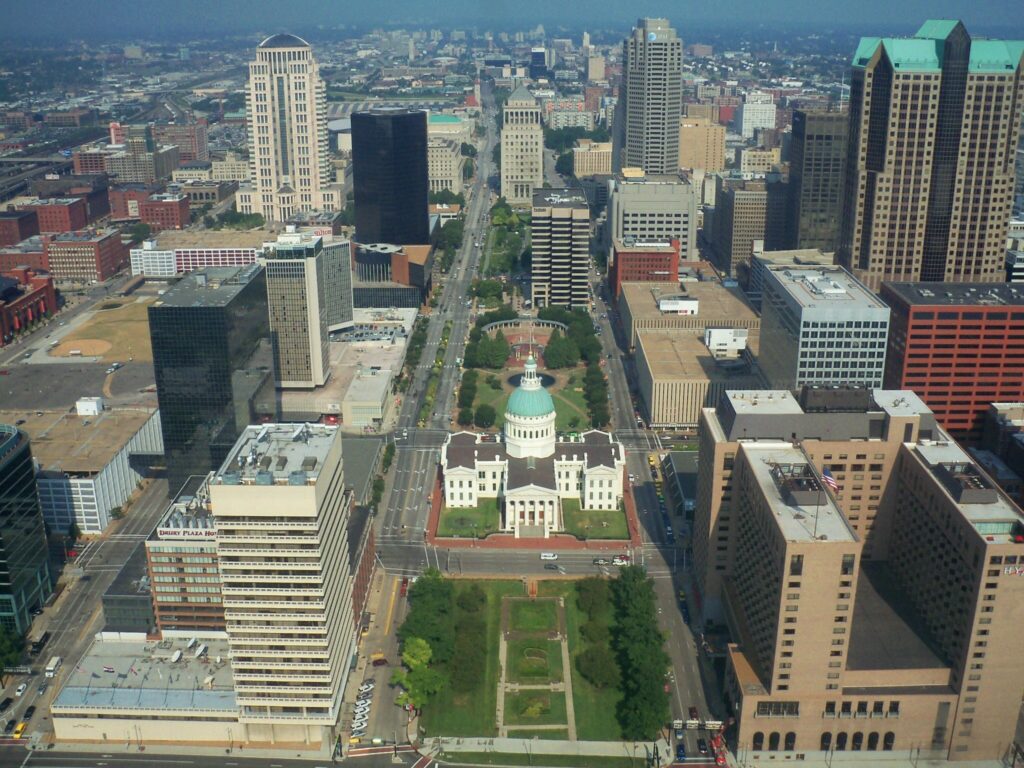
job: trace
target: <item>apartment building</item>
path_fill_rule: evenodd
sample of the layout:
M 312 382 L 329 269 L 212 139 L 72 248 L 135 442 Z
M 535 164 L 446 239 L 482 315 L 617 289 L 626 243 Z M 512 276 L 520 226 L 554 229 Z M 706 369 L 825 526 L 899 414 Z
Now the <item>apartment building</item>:
M 531 223 L 531 241 L 533 252 L 531 276 L 532 301 L 536 307 L 558 306 L 588 308 L 590 304 L 590 291 L 588 279 L 590 265 L 589 244 L 589 208 L 585 195 L 578 190 L 562 189 L 545 189 L 534 192 Z
M 643 241 L 678 240 L 680 244 L 680 260 L 685 261 L 695 260 L 697 253 L 697 194 L 692 184 L 676 173 L 667 175 L 647 175 L 630 173 L 615 180 L 608 204 L 608 217 L 605 225 L 607 244 L 630 237 Z
M 345 490 L 340 434 L 333 426 L 266 424 L 245 429 L 210 483 L 210 502 L 217 533 L 217 553 L 239 721 L 245 725 L 252 741 L 332 744 L 356 637 L 352 608 L 353 577 L 348 564 L 348 522 L 352 504 L 351 493 Z
M 612 174 L 612 142 L 595 142 L 585 139 L 578 141 L 578 146 L 573 148 L 573 175 L 578 178 Z
M 525 87 L 519 86 L 509 97 L 504 107 L 501 137 L 500 188 L 502 196 L 512 205 L 525 206 L 531 204 L 534 190 L 542 188 L 544 182 L 543 161 L 543 129 L 541 125 L 541 112 L 536 99 Z
M 679 133 L 679 168 L 693 171 L 702 170 L 708 173 L 720 172 L 725 169 L 725 145 L 726 127 L 709 119 L 687 116 L 680 118 Z M 697 105 L 686 105 L 691 109 Z
M 724 623 L 732 640 L 725 653 L 727 698 L 737 719 L 735 736 L 740 759 L 752 762 L 845 752 L 908 751 L 922 758 L 962 760 L 997 759 L 1013 736 L 1024 679 L 1015 650 L 1016 627 L 1024 616 L 1019 574 L 1024 528 L 1022 514 L 937 423 L 927 406 L 910 391 L 807 387 L 795 395 L 787 390 L 727 392 L 717 406 L 702 411 L 694 533 L 694 563 L 704 618 Z

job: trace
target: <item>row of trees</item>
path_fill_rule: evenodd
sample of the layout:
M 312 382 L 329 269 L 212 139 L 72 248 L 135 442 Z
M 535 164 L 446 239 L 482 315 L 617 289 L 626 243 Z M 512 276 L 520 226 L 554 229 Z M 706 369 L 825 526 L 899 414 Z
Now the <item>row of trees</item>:
M 581 309 L 570 310 L 563 307 L 545 307 L 538 312 L 538 318 L 559 322 L 568 326 L 566 337 L 574 343 L 578 353 L 575 361 L 568 363 L 567 367 L 577 364 L 581 359 L 589 364 L 600 360 L 602 349 L 594 328 L 593 320 L 585 310 Z M 554 367 L 548 358 L 547 348 L 544 356 L 548 367 Z
M 483 683 L 486 660 L 486 624 L 484 616 L 488 595 L 475 583 L 456 596 L 453 583 L 442 578 L 437 569 L 427 569 L 409 591 L 410 610 L 398 633 L 402 646 L 402 668 L 394 673 L 391 682 L 403 688 L 397 703 L 420 709 L 435 695 L 450 686 L 454 691 L 462 693 L 473 691 Z
M 464 207 L 466 203 L 465 197 L 463 193 L 456 194 L 447 188 L 443 190 L 428 192 L 428 202 L 432 204 L 451 205 L 456 204 Z
M 464 355 L 464 367 L 469 368 L 482 368 L 499 369 L 504 367 L 511 351 L 511 346 L 500 329 L 495 334 L 493 338 L 482 332 L 479 327 L 474 327 L 470 333 L 470 340 L 466 347 Z
M 581 611 L 587 617 L 579 629 L 586 646 L 576 659 L 576 667 L 581 676 L 597 689 L 618 687 L 621 677 L 617 659 L 610 646 L 610 623 L 612 611 L 610 585 L 608 580 L 596 577 L 589 577 L 576 583 L 577 604 Z
M 664 724 L 670 719 L 669 697 L 664 687 L 670 660 L 664 648 L 664 638 L 657 624 L 656 601 L 653 582 L 640 567 L 630 566 L 622 569 L 611 587 L 615 616 L 615 629 L 611 640 L 621 674 L 623 697 L 618 707 L 617 716 L 625 738 L 629 740 L 645 740 L 655 738 Z
M 598 360 L 588 363 L 584 378 L 584 394 L 587 404 L 592 426 L 601 427 L 609 423 L 610 417 L 608 406 L 608 387 L 606 377 L 601 369 Z
M 434 244 L 436 248 L 442 251 L 440 265 L 443 272 L 448 272 L 453 264 L 455 256 L 464 239 L 464 221 L 460 217 L 448 221 L 434 234 Z

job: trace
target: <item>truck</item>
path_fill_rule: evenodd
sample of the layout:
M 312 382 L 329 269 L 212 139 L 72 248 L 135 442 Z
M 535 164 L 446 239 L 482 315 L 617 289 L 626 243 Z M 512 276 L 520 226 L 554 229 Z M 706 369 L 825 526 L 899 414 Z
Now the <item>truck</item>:
M 46 665 L 45 670 L 45 677 L 50 678 L 54 678 L 61 665 L 61 656 L 53 656 Z

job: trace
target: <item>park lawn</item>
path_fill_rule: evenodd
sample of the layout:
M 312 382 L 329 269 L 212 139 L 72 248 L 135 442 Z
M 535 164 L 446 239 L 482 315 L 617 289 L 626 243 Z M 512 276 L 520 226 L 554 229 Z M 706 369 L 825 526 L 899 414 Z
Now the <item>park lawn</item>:
M 109 350 L 100 356 L 104 362 L 127 361 L 129 357 L 136 361 L 152 362 L 152 356 L 148 320 L 148 309 L 155 299 L 142 301 L 114 299 L 100 303 L 97 310 L 88 321 L 61 340 L 66 343 L 89 339 L 108 342 L 111 346 Z
M 441 752 L 440 757 L 444 763 L 496 766 L 531 766 L 539 762 L 554 768 L 638 768 L 645 764 L 643 753 L 637 758 L 612 756 L 541 755 L 533 754 L 488 752 L 484 753 L 458 752 Z
M 506 390 L 504 386 L 500 389 L 494 389 L 486 381 L 487 376 L 493 373 L 501 379 L 507 375 L 507 371 L 503 370 L 496 372 L 485 369 L 479 369 L 479 378 L 477 386 L 477 394 L 473 404 L 474 412 L 481 404 L 489 404 L 494 408 L 496 416 L 494 428 L 499 430 L 503 428 L 505 411 L 508 399 L 512 391 Z M 467 429 L 475 429 L 470 425 Z
M 514 632 L 523 632 L 544 633 L 557 631 L 557 620 L 556 605 L 554 600 L 524 600 L 511 600 L 510 607 L 510 630 Z
M 561 642 L 543 639 L 515 639 L 508 642 L 507 653 L 508 678 L 511 682 L 527 684 L 557 683 L 563 680 L 561 653 Z
M 563 517 L 566 531 L 581 538 L 624 540 L 629 538 L 628 526 L 625 513 L 623 509 L 609 510 L 581 510 L 579 501 L 575 499 L 562 499 L 562 505 Z
M 538 596 L 564 596 L 570 657 L 572 661 L 571 677 L 573 692 L 575 723 L 579 740 L 601 741 L 618 740 L 622 739 L 621 728 L 616 717 L 617 707 L 622 698 L 620 689 L 597 689 L 584 679 L 575 669 L 575 659 L 584 649 L 586 645 L 580 634 L 580 627 L 587 617 L 579 610 L 574 582 L 558 581 L 541 581 L 538 585 Z M 610 605 L 604 618 L 610 623 L 614 620 Z
M 470 537 L 483 538 L 490 533 L 500 530 L 500 512 L 498 508 L 498 500 L 493 498 L 479 498 L 477 508 L 450 508 L 446 507 L 441 510 L 437 533 L 441 537 Z
M 487 593 L 488 601 L 483 613 L 486 624 L 487 657 L 484 676 L 476 690 L 468 693 L 455 693 L 449 687 L 437 695 L 423 708 L 421 723 L 426 734 L 432 736 L 469 736 L 490 737 L 497 736 L 495 721 L 499 672 L 498 667 L 498 653 L 501 601 L 504 596 L 524 596 L 523 582 L 512 580 L 477 581 L 466 579 L 455 582 L 456 596 L 476 583 Z
M 568 740 L 568 729 L 508 729 L 508 738 L 520 738 L 531 739 L 535 738 L 543 740 Z
M 583 431 L 590 427 L 590 418 L 587 412 L 586 404 L 581 393 L 575 392 L 573 388 L 575 384 L 551 393 L 556 409 L 556 430 L 560 432 L 567 432 L 576 430 Z M 570 424 L 576 418 L 576 425 Z
M 532 725 L 565 724 L 567 720 L 567 716 L 564 693 L 559 691 L 529 690 L 516 693 L 505 693 L 505 725 Z M 535 715 L 527 712 L 527 710 L 539 706 L 539 712 Z

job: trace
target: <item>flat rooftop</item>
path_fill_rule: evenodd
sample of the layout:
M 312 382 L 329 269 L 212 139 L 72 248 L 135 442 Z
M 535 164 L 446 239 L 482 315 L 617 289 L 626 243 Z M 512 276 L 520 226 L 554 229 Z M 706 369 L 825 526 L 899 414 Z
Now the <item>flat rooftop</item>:
M 748 321 L 754 324 L 759 324 L 759 317 L 738 289 L 727 288 L 717 281 L 688 282 L 683 284 L 672 281 L 661 283 L 627 282 L 622 284 L 622 295 L 628 306 L 629 313 L 634 322 L 672 317 L 677 313 L 659 310 L 659 300 L 676 297 L 698 301 L 697 318 L 708 323 L 728 320 L 730 325 L 736 325 L 738 321 Z
M 354 377 L 345 395 L 345 402 L 368 402 L 381 403 L 388 397 L 392 378 L 392 371 L 388 369 L 382 369 L 378 371 L 366 370 Z
M 890 282 L 884 284 L 911 306 L 1024 306 L 1024 285 L 1009 283 L 986 284 L 982 283 Z
M 101 471 L 124 447 L 153 415 L 152 412 L 140 410 L 104 410 L 97 416 L 81 416 L 65 411 L 6 411 L 0 411 L 0 423 L 13 425 L 22 420 L 18 427 L 29 436 L 32 454 L 42 472 L 63 472 L 74 475 L 92 475 Z
M 741 389 L 753 382 L 760 382 L 760 377 L 741 361 L 727 360 L 722 363 L 734 363 L 735 366 L 719 365 L 699 335 L 674 333 L 661 330 L 648 331 L 638 331 L 636 344 L 638 355 L 642 355 L 654 379 L 694 379 L 715 382 L 735 382 L 736 387 Z
M 908 417 L 918 415 L 932 414 L 931 410 L 918 395 L 911 390 L 881 390 L 877 389 L 870 392 L 875 405 L 891 417 Z
M 532 201 L 533 207 L 548 208 L 590 208 L 585 194 L 582 190 L 565 188 L 550 188 L 534 190 Z
M 766 251 L 753 257 L 765 263 L 776 265 L 804 266 L 808 265 L 823 266 L 831 266 L 835 265 L 834 254 L 827 254 L 819 249 L 795 249 L 789 250 Z
M 190 273 L 167 290 L 152 306 L 156 312 L 163 307 L 222 307 L 228 304 L 255 278 L 260 274 L 263 268 L 256 263 L 242 267 L 210 267 Z
M 202 639 L 188 648 L 188 639 L 175 639 L 161 641 L 95 641 L 78 663 L 64 665 L 65 683 L 51 706 L 55 713 L 71 713 L 85 709 L 164 710 L 188 710 L 229 713 L 237 712 L 227 639 Z M 206 646 L 203 655 L 197 659 L 196 652 L 202 646 Z M 177 662 L 171 662 L 179 650 L 181 654 Z
M 83 199 L 79 197 L 69 197 L 65 198 L 33 198 L 18 204 L 24 207 L 57 206 L 64 206 L 71 205 Z
M 839 267 L 788 266 L 767 264 L 767 270 L 802 308 L 835 309 L 856 307 L 888 310 L 888 306 L 849 273 Z
M 624 251 L 632 253 L 671 253 L 676 251 L 670 240 L 657 241 L 651 240 L 637 240 L 630 238 L 623 239 L 613 239 L 613 245 L 616 251 Z
M 803 410 L 793 393 L 788 390 L 730 390 L 724 393 L 734 411 L 738 415 L 758 414 L 787 415 L 803 415 Z
M 821 483 L 804 452 L 787 443 L 771 444 L 744 443 L 740 450 L 747 455 L 755 477 L 774 514 L 773 518 L 787 541 L 803 541 L 854 542 L 856 538 L 843 515 Z M 781 490 L 772 471 L 779 468 L 791 471 L 797 494 L 790 498 Z M 794 503 L 793 498 L 812 498 L 813 502 Z
M 45 251 L 41 235 L 34 235 L 15 244 L 6 246 L 0 249 L 0 253 L 11 253 L 15 252 L 25 254 L 41 254 Z
M 261 229 L 244 231 L 230 230 L 163 230 L 156 238 L 155 250 L 211 249 L 228 248 L 262 249 L 264 243 L 274 238 L 277 232 Z
M 948 666 L 929 643 L 926 631 L 903 594 L 894 583 L 888 564 L 882 561 L 862 562 L 858 578 L 847 663 L 847 670 L 931 669 Z
M 336 427 L 317 424 L 266 424 L 250 426 L 245 429 L 211 482 L 223 485 L 241 484 L 274 485 L 280 484 L 301 485 L 315 482 L 334 441 L 339 437 Z
M 151 540 L 170 539 L 188 537 L 203 539 L 208 535 L 212 539 L 216 534 L 215 522 L 209 507 L 209 494 L 207 482 L 208 476 L 194 475 L 189 477 L 174 499 L 170 503 L 150 537 Z

